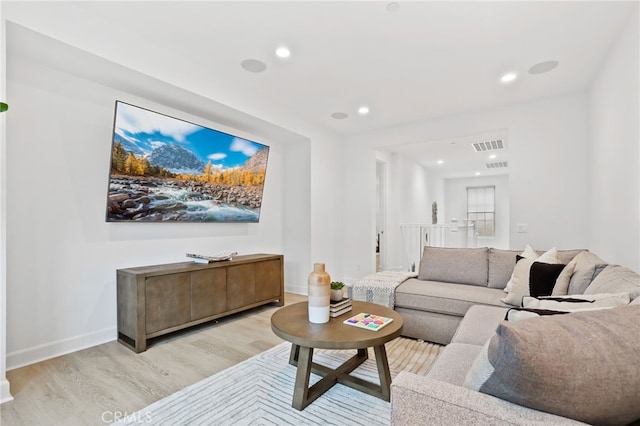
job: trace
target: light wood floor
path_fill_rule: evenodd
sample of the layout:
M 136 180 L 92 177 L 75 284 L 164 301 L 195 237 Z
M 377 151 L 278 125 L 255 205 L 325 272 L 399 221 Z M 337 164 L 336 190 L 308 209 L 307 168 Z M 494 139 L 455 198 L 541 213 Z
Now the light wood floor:
M 270 317 L 277 307 L 269 305 L 221 319 L 217 323 L 205 324 L 192 329 L 156 339 L 146 352 L 136 354 L 115 341 L 11 371 L 7 373 L 14 401 L 0 405 L 0 425 L 6 426 L 29 425 L 103 425 L 113 422 L 115 417 L 130 414 L 166 396 L 268 349 L 282 342 L 270 329 Z M 306 300 L 306 296 L 287 293 L 285 297 L 286 305 Z

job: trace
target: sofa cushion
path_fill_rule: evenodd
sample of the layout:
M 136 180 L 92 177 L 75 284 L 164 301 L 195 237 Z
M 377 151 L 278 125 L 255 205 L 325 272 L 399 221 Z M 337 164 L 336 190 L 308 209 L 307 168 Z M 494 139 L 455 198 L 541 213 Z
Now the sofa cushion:
M 473 344 L 481 346 L 494 335 L 496 327 L 506 316 L 507 308 L 493 306 L 475 305 L 468 310 L 451 340 L 451 343 L 464 343 Z
M 489 248 L 488 255 L 488 287 L 495 288 L 504 289 L 510 279 L 514 269 L 517 255 L 521 255 L 520 251 L 512 250 L 504 250 L 493 248 Z
M 414 278 L 406 280 L 396 288 L 395 307 L 427 311 L 462 317 L 471 306 L 478 304 L 506 307 L 500 300 L 504 295 L 502 291 L 497 289 L 444 282 L 419 280 Z
M 606 267 L 606 262 L 593 253 L 586 251 L 578 253 L 570 263 L 574 263 L 574 271 L 571 277 L 567 291 L 567 294 L 582 294 L 599 273 Z
M 425 246 L 418 273 L 418 278 L 422 280 L 427 280 L 484 286 L 487 286 L 488 267 L 487 248 L 448 248 L 426 247 Z
M 521 405 L 590 423 L 602 425 L 625 424 L 640 420 L 640 407 L 637 398 L 640 393 L 640 372 L 637 362 L 640 351 L 640 306 L 624 306 L 618 308 L 594 311 L 579 312 L 542 318 L 536 318 L 515 322 L 502 322 L 489 342 L 485 353 L 481 352 L 470 369 L 465 380 L 465 386 Z
M 628 292 L 632 300 L 640 297 L 640 275 L 628 268 L 618 265 L 607 265 L 588 286 L 583 294 L 611 293 L 620 292 Z
M 566 265 L 545 263 L 522 258 L 516 264 L 512 278 L 513 283 L 511 291 L 508 294 L 502 301 L 505 303 L 516 306 L 521 306 L 523 296 L 544 296 L 551 295 L 554 286 L 558 277 Z
M 481 351 L 483 345 L 475 345 L 463 343 L 451 343 L 445 347 L 436 360 L 427 374 L 427 377 L 449 383 L 462 386 L 469 370 Z

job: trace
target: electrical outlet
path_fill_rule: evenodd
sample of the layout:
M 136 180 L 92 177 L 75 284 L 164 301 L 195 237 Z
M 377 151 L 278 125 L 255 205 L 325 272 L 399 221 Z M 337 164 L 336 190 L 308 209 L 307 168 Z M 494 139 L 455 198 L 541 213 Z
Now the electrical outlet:
M 520 223 L 518 224 L 517 225 L 517 233 L 527 233 L 528 231 L 528 224 L 524 223 Z

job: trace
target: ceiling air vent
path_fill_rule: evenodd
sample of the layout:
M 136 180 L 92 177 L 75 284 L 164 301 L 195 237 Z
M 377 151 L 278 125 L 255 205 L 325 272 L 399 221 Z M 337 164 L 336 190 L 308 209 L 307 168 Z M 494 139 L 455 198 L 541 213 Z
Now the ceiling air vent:
M 485 167 L 488 169 L 504 168 L 508 167 L 508 162 L 504 161 L 499 161 L 501 162 L 485 163 Z
M 504 145 L 502 140 L 498 139 L 498 140 L 487 141 L 472 143 L 473 148 L 477 152 L 482 152 L 489 151 L 500 150 L 504 149 Z

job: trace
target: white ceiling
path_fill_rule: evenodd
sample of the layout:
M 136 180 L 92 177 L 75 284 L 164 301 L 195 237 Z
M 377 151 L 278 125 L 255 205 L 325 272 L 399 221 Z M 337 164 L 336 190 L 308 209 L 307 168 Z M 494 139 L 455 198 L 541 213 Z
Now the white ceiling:
M 187 64 L 195 80 L 201 81 L 203 92 L 213 93 L 222 85 L 233 90 L 238 99 L 256 97 L 307 122 L 343 135 L 349 135 L 426 119 L 516 103 L 587 89 L 627 19 L 638 10 L 637 1 L 473 2 L 399 1 L 398 11 L 387 12 L 387 2 L 340 1 L 246 2 L 242 1 L 152 2 L 61 2 L 50 18 L 59 20 L 61 26 L 75 25 L 85 17 L 95 30 L 107 36 L 115 31 L 126 31 L 167 52 L 173 62 L 177 58 Z M 526 73 L 533 64 L 555 59 L 561 64 L 554 70 L 541 76 Z M 240 67 L 244 59 L 258 59 L 268 67 L 263 73 L 250 73 Z M 274 56 L 274 49 L 282 44 L 288 45 L 293 53 L 287 61 Z M 505 71 L 516 71 L 520 76 L 513 84 L 505 85 L 497 81 Z M 367 104 L 372 112 L 363 118 L 355 111 L 360 104 Z M 346 112 L 350 117 L 341 121 L 330 117 L 333 112 Z

